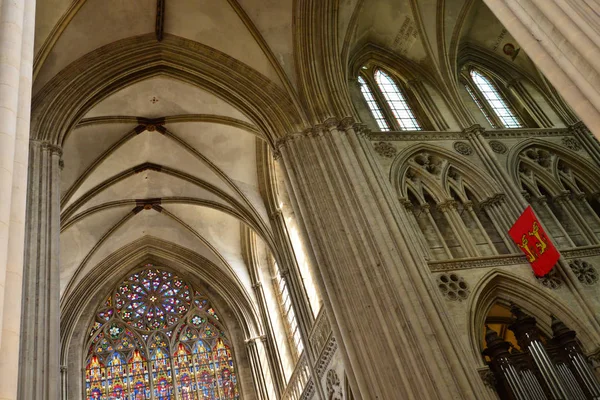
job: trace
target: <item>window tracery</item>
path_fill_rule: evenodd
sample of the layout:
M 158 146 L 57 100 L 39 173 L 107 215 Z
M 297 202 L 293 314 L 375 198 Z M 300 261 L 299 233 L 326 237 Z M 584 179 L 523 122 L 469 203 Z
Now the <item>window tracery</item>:
M 416 118 L 405 97 L 396 84 L 388 74 L 379 69 L 375 73 L 375 81 L 377 82 L 378 86 L 401 129 L 402 130 L 421 130 L 421 127 Z
M 517 114 L 514 112 L 493 82 L 485 75 L 476 69 L 471 69 L 469 73 L 471 81 L 477 89 L 478 94 L 467 84 L 466 89 L 478 107 L 482 112 L 492 127 L 499 128 L 499 124 L 503 127 L 508 129 L 517 128 L 522 128 L 523 124 Z M 497 118 L 498 124 L 491 115 L 491 112 Z M 481 100 L 485 100 L 485 106 L 483 103 Z
M 276 262 L 274 265 L 275 274 L 274 281 L 281 313 L 284 318 L 284 323 L 288 332 L 288 336 L 291 342 L 292 351 L 296 359 L 299 357 L 303 349 L 303 345 L 296 317 L 291 301 L 287 284 L 280 271 Z
M 408 167 L 404 175 L 402 187 L 406 197 L 404 201 L 414 217 L 414 224 L 423 234 L 421 241 L 431 260 L 439 260 L 509 253 L 509 241 L 501 232 L 507 231 L 508 227 L 503 227 L 504 204 L 500 198 L 496 197 L 481 201 L 474 195 L 469 181 L 464 179 L 462 171 L 446 158 L 426 151 L 422 151 L 413 155 L 408 161 Z
M 239 396 L 233 359 L 228 339 L 221 328 L 218 315 L 204 296 L 174 274 L 147 264 L 145 269 L 129 276 L 111 293 L 98 309 L 89 332 L 89 345 L 86 359 L 85 380 L 86 399 L 159 400 L 238 400 Z
M 590 178 L 590 171 L 574 165 L 551 149 L 535 146 L 531 146 L 519 152 L 518 176 L 519 182 L 526 197 L 531 203 L 533 208 L 547 226 L 553 237 L 559 247 L 567 247 L 582 246 L 600 243 L 600 216 L 594 206 L 595 193 L 599 191 L 594 178 Z
M 413 93 L 400 84 L 388 73 L 376 66 L 364 66 L 357 78 L 362 96 L 366 103 L 372 116 L 381 131 L 416 130 L 423 130 L 424 124 L 429 129 L 434 129 Z M 427 93 L 424 88 L 418 92 L 427 97 Z M 440 120 L 440 124 L 446 129 L 445 123 Z
M 370 88 L 367 83 L 363 77 L 359 76 L 358 81 L 360 86 L 361 92 L 370 110 L 373 117 L 377 123 L 381 131 L 389 131 L 390 129 L 382 110 L 376 100 Z

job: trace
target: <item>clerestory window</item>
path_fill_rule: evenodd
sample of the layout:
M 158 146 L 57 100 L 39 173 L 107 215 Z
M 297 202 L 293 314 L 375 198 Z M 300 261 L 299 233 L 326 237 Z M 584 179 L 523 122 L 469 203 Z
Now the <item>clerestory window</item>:
M 404 91 L 389 74 L 380 69 L 365 66 L 361 72 L 362 75 L 358 77 L 358 81 L 362 95 L 376 123 L 381 131 L 407 131 L 422 130 L 423 126 L 419 121 Z
M 493 128 L 521 128 L 524 126 L 522 122 L 515 112 L 511 108 L 506 100 L 498 90 L 494 83 L 486 76 L 477 70 L 473 68 L 470 72 L 471 79 L 478 91 L 485 104 L 481 100 L 478 95 L 467 84 L 466 89 Z M 497 119 L 497 123 L 490 114 L 491 111 Z

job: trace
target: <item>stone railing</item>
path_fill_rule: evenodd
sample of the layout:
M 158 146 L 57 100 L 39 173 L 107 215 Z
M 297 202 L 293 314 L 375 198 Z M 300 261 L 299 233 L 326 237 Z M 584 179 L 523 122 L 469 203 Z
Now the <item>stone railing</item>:
M 308 385 L 310 378 L 310 374 L 307 359 L 305 353 L 303 352 L 298 361 L 286 388 L 281 396 L 281 400 L 300 400 L 305 389 Z
M 328 340 L 331 334 L 331 326 L 325 310 L 322 308 L 316 319 L 314 324 L 310 333 L 310 343 L 313 354 L 317 357 L 320 355 Z

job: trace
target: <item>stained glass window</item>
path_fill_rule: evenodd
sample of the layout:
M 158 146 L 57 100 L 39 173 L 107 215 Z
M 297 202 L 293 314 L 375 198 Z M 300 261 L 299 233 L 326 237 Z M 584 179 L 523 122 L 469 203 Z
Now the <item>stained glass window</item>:
M 420 130 L 421 128 L 405 97 L 390 76 L 381 70 L 377 70 L 375 73 L 375 79 L 390 108 L 402 130 Z
M 172 273 L 147 264 L 143 271 L 133 274 L 123 281 L 100 306 L 90 327 L 85 376 L 86 400 L 239 400 L 239 394 L 232 352 L 217 313 L 206 298 L 187 283 Z
M 372 92 L 367 83 L 363 78 L 359 75 L 358 80 L 362 94 L 369 108 L 381 131 L 389 131 L 390 129 L 388 123 L 385 118 L 383 113 Z
M 513 112 L 492 82 L 485 76 L 473 68 L 470 73 L 473 81 L 479 90 L 494 113 L 499 119 L 505 128 L 519 128 L 523 126 L 518 117 Z M 489 120 L 489 117 L 479 101 L 476 101 L 476 103 Z

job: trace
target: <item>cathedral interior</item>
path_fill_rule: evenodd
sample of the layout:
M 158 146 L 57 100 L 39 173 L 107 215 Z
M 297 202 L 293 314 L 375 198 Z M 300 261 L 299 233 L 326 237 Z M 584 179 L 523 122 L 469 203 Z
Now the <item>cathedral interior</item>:
M 0 400 L 395 400 L 412 399 L 600 400 L 600 6 L 591 0 L 0 0 Z M 529 205 L 561 257 L 545 277 L 535 276 L 527 255 L 545 249 L 541 238 L 535 246 L 515 243 L 507 232 Z

